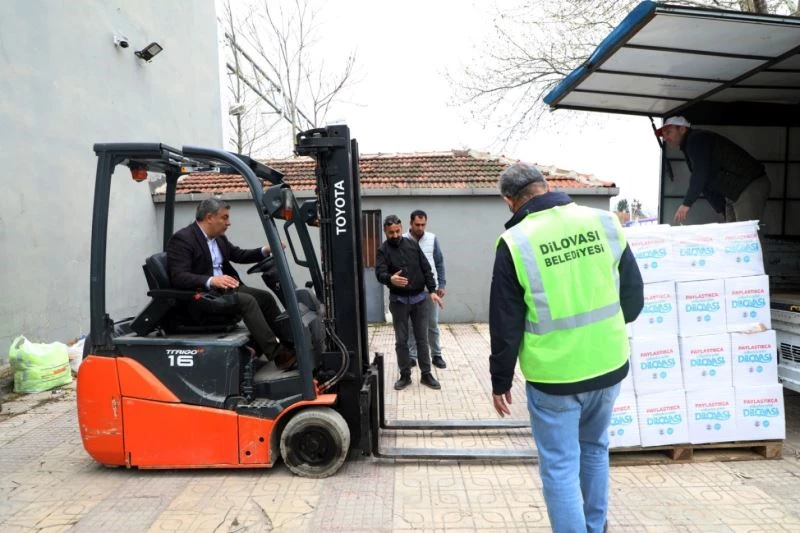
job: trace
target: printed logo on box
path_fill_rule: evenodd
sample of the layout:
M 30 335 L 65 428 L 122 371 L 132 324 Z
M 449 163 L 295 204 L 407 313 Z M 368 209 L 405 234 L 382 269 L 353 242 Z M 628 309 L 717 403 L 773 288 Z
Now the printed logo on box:
M 762 287 L 753 288 L 739 289 L 731 291 L 730 299 L 728 303 L 729 307 L 735 311 L 742 319 L 755 318 L 759 315 L 756 309 L 764 309 L 768 304 L 768 295 Z
M 722 280 L 707 280 L 678 283 L 677 288 L 679 311 L 679 330 L 681 335 L 685 337 L 696 335 L 703 335 L 726 331 L 726 314 L 724 284 Z
M 718 367 L 726 366 L 726 359 L 724 356 L 725 350 L 721 347 L 710 347 L 708 348 L 699 348 L 690 350 L 689 362 L 691 368 L 700 367 L 705 367 L 701 372 L 702 377 L 709 376 L 716 376 Z
M 773 363 L 774 357 L 773 352 L 774 348 L 771 344 L 738 344 L 735 349 L 737 356 L 737 362 L 741 364 L 756 364 L 748 370 L 751 373 L 760 373 L 764 371 L 764 365 Z
M 775 418 L 783 416 L 779 408 L 780 400 L 774 397 L 767 397 L 756 399 L 746 399 L 742 402 L 744 406 L 742 413 L 744 417 L 755 420 L 749 421 L 756 427 L 762 427 L 767 428 L 771 425 L 770 418 Z
M 712 243 L 713 239 L 711 236 L 701 235 L 694 235 L 691 240 L 679 240 L 679 256 L 686 259 L 692 267 L 704 267 L 708 263 L 708 259 L 714 256 L 716 251 Z
M 660 264 L 659 260 L 664 259 L 669 254 L 668 250 L 669 242 L 663 239 L 638 240 L 628 239 L 638 265 L 644 270 L 657 269 Z
M 695 409 L 694 420 L 727 421 L 732 417 L 731 408 L 731 402 L 723 400 L 716 402 L 706 402 L 698 403 L 692 407 Z
M 730 430 L 729 424 L 735 415 L 732 411 L 733 407 L 729 401 L 723 400 L 714 402 L 704 402 L 698 403 L 693 406 L 694 416 L 694 421 L 700 425 L 694 427 L 698 427 L 704 432 L 711 434 L 704 437 L 696 434 L 695 438 L 713 440 L 717 438 L 713 434 L 726 432 Z M 725 438 L 721 434 L 719 438 Z
M 747 232 L 725 235 L 724 238 L 725 243 L 724 250 L 725 254 L 735 255 L 734 262 L 741 263 L 747 264 L 754 260 L 749 254 L 755 254 L 760 253 L 760 247 L 756 230 Z
M 675 432 L 673 427 L 680 424 L 684 421 L 680 412 L 681 405 L 669 405 L 663 406 L 647 408 L 645 412 L 646 425 L 651 426 L 665 426 L 660 428 L 658 432 L 661 435 L 671 435 Z
M 618 405 L 613 408 L 609 431 L 610 436 L 624 436 L 627 427 L 634 423 L 634 418 L 631 412 L 631 405 Z
M 644 371 L 655 370 L 652 375 L 652 379 L 665 379 L 669 376 L 665 370 L 671 369 L 677 367 L 677 360 L 675 352 L 672 348 L 665 348 L 653 351 L 643 352 L 639 355 L 640 359 L 640 369 Z
M 721 294 L 716 292 L 705 292 L 707 293 L 692 294 L 688 294 L 684 297 L 687 302 L 684 307 L 686 312 L 716 312 L 722 309 L 720 302 Z M 700 319 L 698 316 L 698 322 Z M 706 318 L 708 321 L 710 318 Z
M 673 304 L 672 306 L 673 296 L 669 293 L 659 293 L 656 294 L 645 296 L 644 303 L 641 313 L 651 315 L 661 315 L 663 316 L 654 316 L 648 317 L 648 323 L 652 324 L 655 323 L 663 323 L 665 319 L 663 315 L 673 312 Z

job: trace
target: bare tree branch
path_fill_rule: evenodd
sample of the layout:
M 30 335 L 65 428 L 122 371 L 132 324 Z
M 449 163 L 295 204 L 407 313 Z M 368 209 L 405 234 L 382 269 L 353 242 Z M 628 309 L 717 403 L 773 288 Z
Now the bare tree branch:
M 231 120 L 238 133 L 235 137 L 240 138 L 248 130 L 243 123 L 248 118 L 266 128 L 262 109 L 268 108 L 277 117 L 270 129 L 283 118 L 290 127 L 291 141 L 299 130 L 317 127 L 324 119 L 328 109 L 352 80 L 356 56 L 350 55 L 344 63 L 339 74 L 332 76 L 326 74 L 323 67 L 332 63 L 316 60 L 314 46 L 318 32 L 316 22 L 317 12 L 313 10 L 311 0 L 259 0 L 245 17 L 236 18 L 230 7 L 231 0 L 226 0 L 225 37 L 228 45 L 229 59 L 227 64 L 230 75 L 240 89 L 258 100 L 267 107 L 246 108 L 244 114 Z M 263 139 L 267 137 L 265 132 L 252 138 Z

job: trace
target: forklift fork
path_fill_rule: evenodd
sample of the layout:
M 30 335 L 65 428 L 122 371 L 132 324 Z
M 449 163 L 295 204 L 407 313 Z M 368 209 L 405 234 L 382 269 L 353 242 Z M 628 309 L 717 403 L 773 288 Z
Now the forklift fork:
M 448 419 L 442 420 L 386 420 L 384 392 L 385 388 L 384 369 L 384 355 L 376 351 L 372 367 L 375 375 L 369 378 L 377 387 L 373 394 L 362 394 L 362 402 L 369 396 L 377 405 L 362 405 L 370 417 L 369 426 L 372 430 L 372 442 L 371 453 L 380 458 L 410 459 L 479 460 L 538 461 L 538 452 L 534 449 L 505 449 L 501 448 L 491 449 L 421 448 L 394 448 L 380 449 L 381 431 L 439 430 L 444 431 L 479 430 L 500 430 L 530 428 L 529 422 L 517 420 L 467 420 Z M 369 386 L 365 379 L 365 387 Z

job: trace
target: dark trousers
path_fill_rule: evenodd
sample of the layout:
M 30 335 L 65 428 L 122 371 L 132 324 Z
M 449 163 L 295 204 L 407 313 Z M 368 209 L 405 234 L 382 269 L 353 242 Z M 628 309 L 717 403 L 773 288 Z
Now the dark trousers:
M 238 289 L 239 306 L 244 322 L 251 334 L 259 350 L 270 359 L 275 351 L 279 344 L 274 332 L 275 319 L 282 312 L 271 292 L 240 285 Z
M 417 304 L 405 304 L 391 301 L 389 307 L 392 317 L 395 334 L 397 361 L 401 374 L 410 374 L 411 365 L 408 347 L 409 327 L 409 318 L 416 339 L 418 363 L 422 373 L 431 373 L 431 361 L 428 343 L 428 302 L 427 297 Z

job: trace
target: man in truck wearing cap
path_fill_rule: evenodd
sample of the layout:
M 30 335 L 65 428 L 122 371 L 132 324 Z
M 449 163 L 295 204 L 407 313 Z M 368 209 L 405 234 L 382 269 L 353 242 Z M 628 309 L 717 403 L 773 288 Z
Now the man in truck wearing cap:
M 676 222 L 683 223 L 689 211 L 702 191 L 717 212 L 724 213 L 726 222 L 750 220 L 759 220 L 763 228 L 766 204 L 770 191 L 770 183 L 763 165 L 742 148 L 727 138 L 714 132 L 692 128 L 690 123 L 682 116 L 669 117 L 656 132 L 670 146 L 680 150 L 684 153 L 691 174 L 689 187 L 674 217 Z

